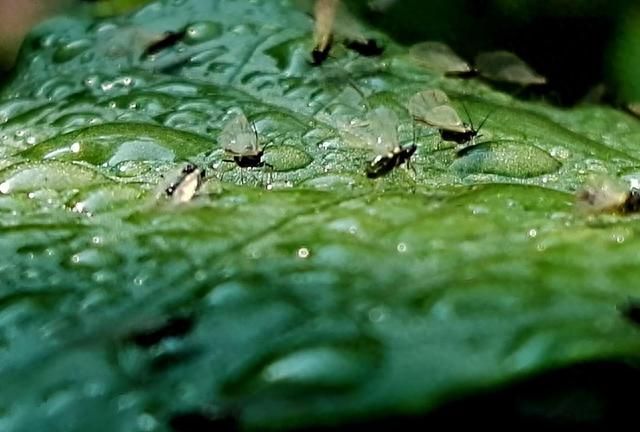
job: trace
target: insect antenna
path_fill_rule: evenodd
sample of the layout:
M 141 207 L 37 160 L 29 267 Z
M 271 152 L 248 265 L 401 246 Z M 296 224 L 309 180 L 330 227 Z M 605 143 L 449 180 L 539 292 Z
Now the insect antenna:
M 477 131 L 476 130 L 474 127 L 473 122 L 468 110 L 464 101 L 462 101 L 462 105 L 468 120 L 471 128 L 473 131 Z

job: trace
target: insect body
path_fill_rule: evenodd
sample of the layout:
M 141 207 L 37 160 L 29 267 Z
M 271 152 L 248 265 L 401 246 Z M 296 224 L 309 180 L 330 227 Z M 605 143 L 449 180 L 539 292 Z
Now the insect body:
M 258 135 L 256 129 L 249 122 L 243 113 L 239 113 L 225 125 L 219 137 L 223 148 L 233 159 L 229 160 L 235 162 L 238 166 L 243 168 L 254 167 L 262 167 L 268 164 L 263 160 L 264 150 L 259 144 Z
M 328 57 L 331 47 L 333 39 L 333 30 L 336 13 L 338 6 L 339 0 L 317 0 L 314 7 L 315 27 L 314 33 L 315 45 L 311 53 L 313 65 L 318 66 L 322 64 Z
M 577 193 L 577 204 L 579 208 L 588 213 L 614 213 L 627 214 L 640 212 L 640 189 L 637 187 L 631 187 L 607 177 L 597 177 L 589 180 Z
M 239 113 L 225 125 L 219 137 L 222 147 L 230 158 L 224 160 L 228 162 L 234 162 L 239 168 L 257 168 L 264 167 L 273 168 L 273 166 L 263 160 L 264 152 L 264 148 L 259 145 L 258 133 L 255 128 L 249 122 L 243 113 Z
M 475 75 L 475 70 L 471 68 L 469 64 L 461 58 L 447 45 L 441 42 L 429 41 L 425 41 L 412 46 L 409 51 L 411 58 L 426 69 L 438 73 L 450 76 L 454 76 L 467 77 Z
M 408 107 L 410 112 L 415 120 L 438 129 L 440 135 L 442 140 L 455 142 L 458 144 L 464 144 L 474 141 L 488 117 L 487 115 L 481 123 L 478 128 L 475 128 L 469 117 L 470 125 L 463 122 L 460 118 L 456 110 L 452 107 L 446 94 L 440 90 L 436 89 L 429 89 L 416 94 L 409 100 Z
M 142 58 L 157 54 L 162 51 L 170 47 L 175 45 L 184 39 L 187 33 L 186 27 L 178 31 L 168 31 L 163 34 L 161 38 L 154 41 L 148 46 L 146 48 L 142 55 Z
M 177 203 L 184 203 L 190 201 L 195 195 L 202 184 L 205 174 L 205 170 L 200 168 L 193 164 L 187 164 L 182 170 L 178 178 L 165 189 L 165 194 Z
M 412 143 L 411 145 L 403 147 L 399 145 L 395 146 L 391 151 L 383 155 L 377 155 L 366 168 L 366 174 L 368 178 L 377 178 L 385 175 L 393 169 L 402 165 L 410 163 L 410 159 L 417 149 L 416 143 Z
M 378 178 L 387 174 L 395 168 L 403 165 L 410 166 L 410 160 L 417 148 L 413 142 L 409 145 L 401 146 L 398 136 L 398 125 L 399 121 L 394 112 L 385 107 L 378 107 L 367 114 L 366 122 L 362 126 L 367 128 L 359 132 L 353 131 L 357 135 L 370 146 L 375 154 L 374 158 L 366 167 L 366 176 L 369 178 Z

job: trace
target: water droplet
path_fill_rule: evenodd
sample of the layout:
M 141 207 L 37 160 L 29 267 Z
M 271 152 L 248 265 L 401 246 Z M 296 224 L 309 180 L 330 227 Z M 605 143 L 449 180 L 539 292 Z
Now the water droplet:
M 71 60 L 79 55 L 85 51 L 92 46 L 92 42 L 87 39 L 80 39 L 66 44 L 60 47 L 54 52 L 53 57 L 53 61 L 57 63 L 62 63 Z
M 528 236 L 531 238 L 535 238 L 537 235 L 537 230 L 535 229 L 530 229 L 528 232 Z
M 278 145 L 276 146 L 269 147 L 265 153 L 264 160 L 268 163 L 273 166 L 273 171 L 282 172 L 292 171 L 304 168 L 312 162 L 313 158 L 306 152 L 289 145 Z
M 297 256 L 302 259 L 305 259 L 309 257 L 310 256 L 310 252 L 308 248 L 304 247 L 300 248 L 299 248 L 297 252 Z
M 208 21 L 206 22 L 200 22 L 189 25 L 186 30 L 185 44 L 197 44 L 219 37 L 222 33 L 222 26 L 218 23 Z
M 401 242 L 402 243 L 398 243 L 397 247 L 397 251 L 400 253 L 405 253 L 407 251 L 407 247 L 405 243 Z

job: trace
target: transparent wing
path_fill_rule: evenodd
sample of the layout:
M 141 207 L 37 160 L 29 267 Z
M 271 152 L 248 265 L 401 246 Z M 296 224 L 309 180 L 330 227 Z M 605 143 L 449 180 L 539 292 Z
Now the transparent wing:
M 594 213 L 612 211 L 618 210 L 624 203 L 628 196 L 629 192 L 629 187 L 619 180 L 603 176 L 597 176 L 589 179 L 577 193 L 577 207 L 584 212 Z
M 449 105 L 449 100 L 445 93 L 439 90 L 427 90 L 415 94 L 410 100 L 408 104 L 408 108 L 411 114 L 416 120 L 421 121 L 433 127 L 456 132 L 465 132 L 467 129 L 454 108 Z
M 383 155 L 388 153 L 399 144 L 398 133 L 398 127 L 399 121 L 397 115 L 391 110 L 385 107 L 378 107 L 366 113 L 365 120 L 356 120 L 352 121 L 342 129 L 342 138 L 347 141 L 358 147 L 366 147 L 370 149 L 377 155 Z
M 370 132 L 370 137 L 369 145 L 376 154 L 385 154 L 399 145 L 398 130 L 399 119 L 395 113 L 391 109 L 380 106 L 368 112 L 366 118 Z
M 443 43 L 429 41 L 427 42 L 422 42 L 412 46 L 409 51 L 412 58 L 425 68 L 438 73 L 467 73 L 472 70 L 468 63 L 458 56 L 450 47 Z
M 243 113 L 239 113 L 225 124 L 219 136 L 219 142 L 222 148 L 230 152 L 242 155 L 248 155 L 253 154 L 259 150 L 256 134 L 246 117 Z
M 482 76 L 488 79 L 492 80 L 525 85 L 539 85 L 547 83 L 546 78 L 535 71 L 515 54 L 505 51 L 496 51 L 492 52 L 481 53 L 477 56 L 475 61 L 476 67 Z

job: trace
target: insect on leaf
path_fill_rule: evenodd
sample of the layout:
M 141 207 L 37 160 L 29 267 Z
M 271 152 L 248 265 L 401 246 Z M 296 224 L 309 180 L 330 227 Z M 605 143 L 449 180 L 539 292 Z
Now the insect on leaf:
M 540 75 L 515 54 L 505 51 L 496 51 L 492 52 L 480 53 L 476 58 L 475 64 L 481 76 L 490 80 L 518 84 L 525 86 L 530 85 L 541 85 L 546 84 L 547 80 L 544 76 Z
M 221 132 L 218 139 L 220 144 L 223 149 L 233 154 L 248 156 L 258 154 L 260 150 L 256 133 L 243 113 L 239 113 L 226 123 Z
M 606 176 L 597 176 L 589 179 L 577 193 L 577 207 L 582 213 L 588 213 L 617 212 L 621 210 L 629 196 L 629 187 L 620 181 Z
M 420 92 L 414 95 L 410 100 L 408 104 L 408 108 L 410 112 L 415 119 L 428 125 L 440 129 L 463 133 L 467 131 L 468 129 L 460 118 L 456 110 L 449 104 L 449 100 L 445 93 L 440 90 L 434 89 Z
M 437 73 L 448 74 L 466 74 L 472 72 L 472 69 L 467 62 L 461 58 L 447 45 L 441 42 L 427 41 L 413 45 L 409 51 L 411 58 L 415 60 L 418 64 L 427 69 Z

